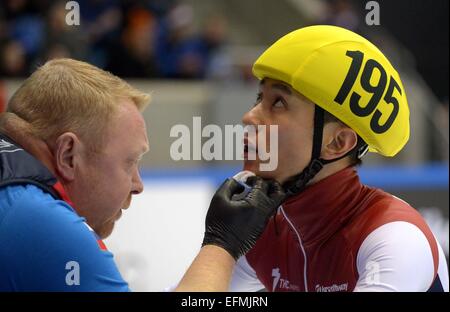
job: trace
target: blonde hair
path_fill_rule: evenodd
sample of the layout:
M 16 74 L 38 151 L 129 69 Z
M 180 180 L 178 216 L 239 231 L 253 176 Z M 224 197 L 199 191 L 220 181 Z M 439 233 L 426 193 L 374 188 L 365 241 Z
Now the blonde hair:
M 101 141 L 105 133 L 105 129 L 118 107 L 126 99 L 131 100 L 141 112 L 150 101 L 150 95 L 137 90 L 118 77 L 110 73 L 84 62 L 66 58 L 50 60 L 35 71 L 21 86 L 12 97 L 8 105 L 8 111 L 30 123 L 36 136 L 51 143 L 61 134 L 68 131 L 73 132 L 82 138 L 89 145 L 101 145 Z

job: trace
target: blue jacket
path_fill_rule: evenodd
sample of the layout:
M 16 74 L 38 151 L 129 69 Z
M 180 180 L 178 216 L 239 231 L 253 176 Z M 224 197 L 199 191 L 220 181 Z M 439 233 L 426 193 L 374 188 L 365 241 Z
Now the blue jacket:
M 128 284 L 124 281 L 117 268 L 113 258 L 113 254 L 105 249 L 95 233 L 86 223 L 84 218 L 80 217 L 70 205 L 61 199 L 60 195 L 54 188 L 57 181 L 47 169 L 40 162 L 5 135 L 0 134 L 0 291 L 129 291 Z

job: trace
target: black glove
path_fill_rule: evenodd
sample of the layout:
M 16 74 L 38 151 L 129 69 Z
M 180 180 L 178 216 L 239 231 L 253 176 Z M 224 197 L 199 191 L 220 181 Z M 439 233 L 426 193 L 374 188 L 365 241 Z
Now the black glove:
M 228 179 L 222 184 L 213 197 L 206 217 L 205 234 L 202 246 L 207 245 L 215 245 L 223 248 L 233 256 L 235 260 L 248 252 L 254 245 L 264 230 L 270 217 L 274 214 L 285 197 L 285 194 L 280 184 L 273 180 L 268 181 L 258 177 L 253 176 L 248 178 L 246 184 L 251 186 L 251 190 L 247 193 L 245 197 L 236 197 L 232 199 L 233 195 L 240 193 L 244 190 L 244 186 L 232 178 Z

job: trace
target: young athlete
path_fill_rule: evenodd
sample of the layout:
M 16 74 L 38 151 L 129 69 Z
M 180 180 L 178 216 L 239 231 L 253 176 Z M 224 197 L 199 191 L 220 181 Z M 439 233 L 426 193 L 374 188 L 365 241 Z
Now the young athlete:
M 245 159 L 244 168 L 266 178 L 273 178 L 282 183 L 289 197 L 281 206 L 254 247 L 245 256 L 240 258 L 234 272 L 230 288 L 235 291 L 256 291 L 264 288 L 269 291 L 448 291 L 448 274 L 446 261 L 442 249 L 420 214 L 406 202 L 379 189 L 361 184 L 355 167 L 367 150 L 386 156 L 394 156 L 404 147 L 409 137 L 409 112 L 405 90 L 397 72 L 380 50 L 364 38 L 350 31 L 335 26 L 311 26 L 291 32 L 270 46 L 254 63 L 253 73 L 261 82 L 257 100 L 254 106 L 243 118 L 244 123 L 250 125 L 278 125 L 278 168 L 271 172 L 259 171 L 260 160 Z M 257 150 L 256 137 L 247 137 L 246 150 Z

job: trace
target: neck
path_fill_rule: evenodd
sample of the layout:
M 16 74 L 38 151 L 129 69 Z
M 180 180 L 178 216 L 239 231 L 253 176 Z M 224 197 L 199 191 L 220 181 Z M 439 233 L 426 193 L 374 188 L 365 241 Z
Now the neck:
M 312 185 L 326 178 L 327 177 L 332 175 L 350 166 L 351 166 L 351 162 L 349 158 L 345 156 L 345 158 L 339 160 L 325 165 L 324 166 L 317 174 L 307 185 Z

